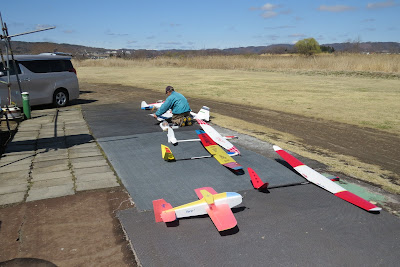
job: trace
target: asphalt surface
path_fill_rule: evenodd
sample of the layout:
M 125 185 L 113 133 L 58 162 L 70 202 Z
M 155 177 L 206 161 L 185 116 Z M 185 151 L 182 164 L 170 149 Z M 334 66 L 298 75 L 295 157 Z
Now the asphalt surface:
M 83 106 L 83 113 L 92 133 L 102 148 L 136 204 L 136 208 L 119 212 L 118 217 L 131 243 L 138 260 L 144 266 L 227 266 L 303 265 L 346 266 L 351 265 L 374 266 L 396 266 L 400 259 L 398 252 L 400 248 L 399 236 L 400 228 L 400 219 L 383 211 L 377 214 L 372 214 L 358 208 L 311 184 L 270 189 L 270 193 L 262 193 L 252 189 L 247 173 L 238 176 L 221 166 L 213 159 L 194 160 L 171 163 L 164 162 L 161 157 L 160 144 L 167 144 L 167 137 L 147 114 L 147 112 L 139 110 L 139 102 L 119 105 L 117 112 L 114 105 Z M 179 220 L 178 224 L 168 227 L 163 223 L 155 224 L 150 200 L 161 198 L 167 199 L 173 206 L 197 199 L 192 189 L 209 185 L 219 191 L 237 191 L 244 197 L 242 204 L 233 210 L 239 227 L 220 235 L 207 216 Z M 244 155 L 234 158 L 246 168 L 251 167 L 256 170 L 262 179 L 276 185 L 290 184 L 304 179 L 294 173 L 278 158 L 268 158 L 239 147 Z M 185 155 L 191 152 L 204 154 L 204 148 L 195 142 L 183 145 L 183 143 L 171 148 L 176 155 Z M 190 126 L 176 132 L 177 139 L 189 137 L 197 126 Z

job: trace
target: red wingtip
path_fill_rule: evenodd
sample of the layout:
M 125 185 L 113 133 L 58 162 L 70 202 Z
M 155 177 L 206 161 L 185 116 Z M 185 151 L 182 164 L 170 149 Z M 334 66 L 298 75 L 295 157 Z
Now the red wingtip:
M 335 194 L 335 196 L 336 196 L 353 204 L 368 211 L 379 211 L 382 209 L 381 208 L 362 198 L 348 191 L 343 191 Z

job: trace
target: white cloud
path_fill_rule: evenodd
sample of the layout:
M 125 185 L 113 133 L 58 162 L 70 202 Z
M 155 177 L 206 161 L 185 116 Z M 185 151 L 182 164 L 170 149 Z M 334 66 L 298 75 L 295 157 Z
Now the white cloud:
M 249 9 L 253 11 L 258 10 L 262 10 L 261 17 L 265 18 L 263 19 L 268 19 L 274 17 L 275 17 L 280 14 L 286 14 L 290 13 L 290 10 L 282 11 L 280 12 L 276 11 L 277 9 L 282 8 L 282 5 L 277 5 L 269 3 L 267 3 L 260 7 L 252 7 Z
M 367 6 L 368 9 L 373 9 L 384 8 L 391 7 L 396 5 L 394 1 L 392 0 L 387 0 L 389 1 L 382 2 L 372 3 L 368 3 Z
M 275 5 L 273 4 L 268 3 L 261 7 L 261 10 L 264 10 L 271 11 L 277 8 L 278 6 L 279 5 Z
M 330 6 L 322 5 L 317 9 L 321 11 L 336 12 L 341 12 L 353 10 L 355 9 L 354 7 L 342 5 Z
M 270 18 L 274 17 L 278 15 L 278 13 L 273 11 L 268 11 L 263 13 L 260 15 L 264 18 Z

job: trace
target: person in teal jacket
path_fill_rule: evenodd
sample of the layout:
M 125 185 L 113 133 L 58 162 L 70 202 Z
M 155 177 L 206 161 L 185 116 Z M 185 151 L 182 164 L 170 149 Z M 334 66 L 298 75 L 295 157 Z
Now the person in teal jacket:
M 167 86 L 166 91 L 167 97 L 165 101 L 162 105 L 157 111 L 154 115 L 155 119 L 163 114 L 170 109 L 171 109 L 173 115 L 171 119 L 172 123 L 181 126 L 188 126 L 192 124 L 190 114 L 191 109 L 187 100 L 183 95 L 175 91 L 172 86 Z

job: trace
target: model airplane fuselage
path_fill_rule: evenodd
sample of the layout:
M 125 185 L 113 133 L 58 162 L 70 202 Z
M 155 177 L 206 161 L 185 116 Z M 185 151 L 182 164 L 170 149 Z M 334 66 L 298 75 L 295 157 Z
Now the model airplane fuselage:
M 194 189 L 199 199 L 199 200 L 173 208 L 172 206 L 163 199 L 154 200 L 153 203 L 155 218 L 156 222 L 171 222 L 179 218 L 203 215 L 208 214 L 218 230 L 219 231 L 224 231 L 235 227 L 238 224 L 231 209 L 232 208 L 242 203 L 242 197 L 239 193 L 231 192 L 217 193 L 213 188 L 209 187 Z

